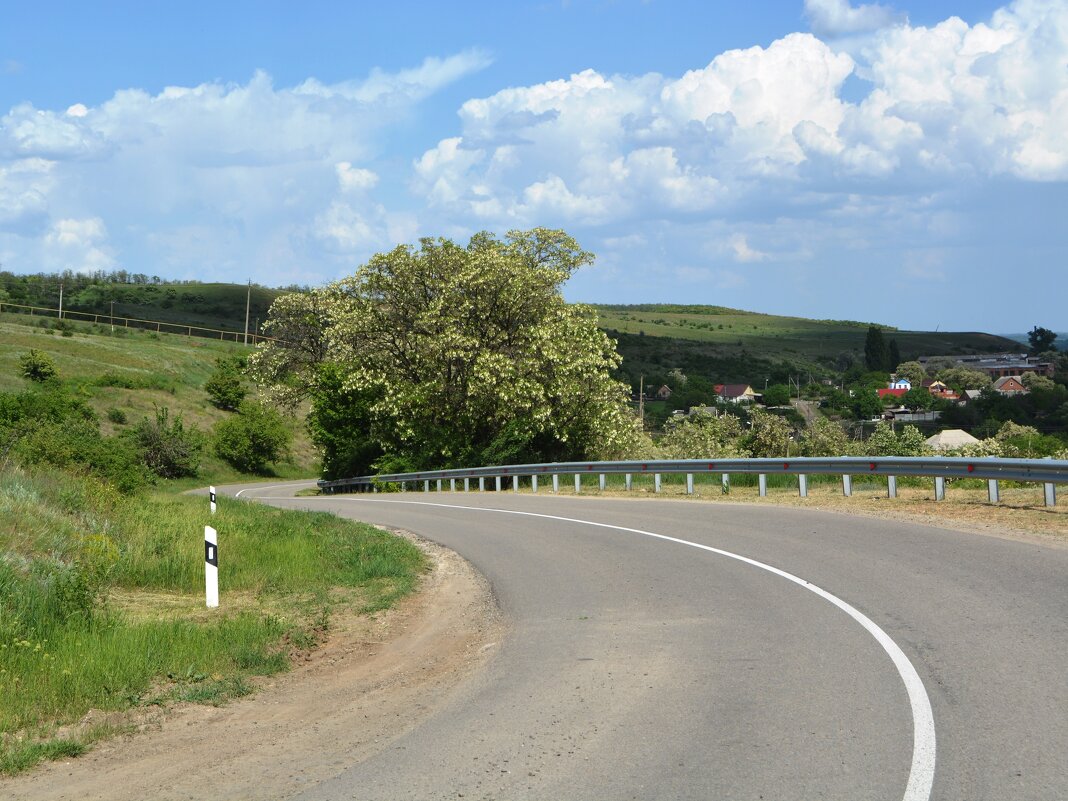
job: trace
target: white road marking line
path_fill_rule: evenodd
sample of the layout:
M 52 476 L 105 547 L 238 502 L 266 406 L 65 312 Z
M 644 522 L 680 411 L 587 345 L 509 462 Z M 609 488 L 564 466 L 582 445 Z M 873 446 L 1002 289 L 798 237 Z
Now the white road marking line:
M 249 487 L 237 492 L 234 497 L 236 498 L 240 497 L 243 493 L 255 490 L 263 490 L 272 489 L 284 486 L 291 486 L 298 482 L 286 482 L 288 483 L 272 485 Z M 310 486 L 316 484 L 315 480 L 314 481 L 300 482 L 301 483 L 306 484 Z
M 932 708 L 923 683 L 909 659 L 891 637 L 869 618 L 850 604 L 816 585 L 788 572 L 762 562 L 728 551 L 682 539 L 643 530 L 587 520 L 540 513 L 429 502 L 355 498 L 332 496 L 287 497 L 279 498 L 264 497 L 259 500 L 344 500 L 356 502 L 413 505 L 481 512 L 492 512 L 554 520 L 633 533 L 696 548 L 745 563 L 784 578 L 810 591 L 841 609 L 869 632 L 889 656 L 903 681 L 910 703 L 913 720 L 913 752 L 909 777 L 902 801 L 929 801 L 933 786 L 936 757 L 936 738 Z

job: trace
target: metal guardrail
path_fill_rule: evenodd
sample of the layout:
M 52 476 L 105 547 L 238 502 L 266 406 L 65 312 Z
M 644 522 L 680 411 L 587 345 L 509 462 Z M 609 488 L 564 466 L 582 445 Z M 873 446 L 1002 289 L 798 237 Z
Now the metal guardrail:
M 470 481 L 476 478 L 482 491 L 488 478 L 495 479 L 495 489 L 500 492 L 504 480 L 510 480 L 513 490 L 518 492 L 520 479 L 530 479 L 532 490 L 537 493 L 539 476 L 551 478 L 554 492 L 558 491 L 560 475 L 574 475 L 576 493 L 581 491 L 582 477 L 596 475 L 601 489 L 605 488 L 605 475 L 622 474 L 626 476 L 626 489 L 630 489 L 633 475 L 653 475 L 655 491 L 660 492 L 660 476 L 664 474 L 686 474 L 687 494 L 693 494 L 694 475 L 719 474 L 724 487 L 729 488 L 730 474 L 756 474 L 759 478 L 760 495 L 765 496 L 767 475 L 797 475 L 800 496 L 807 496 L 807 475 L 841 475 L 844 495 L 851 495 L 852 476 L 865 475 L 887 477 L 889 498 L 897 495 L 896 479 L 903 476 L 934 477 L 936 500 L 945 499 L 945 480 L 967 478 L 986 479 L 991 502 L 999 500 L 999 481 L 1039 482 L 1044 485 L 1045 505 L 1054 506 L 1056 502 L 1055 484 L 1068 482 L 1068 460 L 935 457 L 800 457 L 778 459 L 670 460 L 548 463 L 493 466 L 365 476 L 318 482 L 319 489 L 328 494 L 357 491 L 376 491 L 385 484 L 399 484 L 404 491 L 409 483 L 423 483 L 424 491 L 430 491 L 430 481 L 440 491 L 444 480 L 450 481 L 450 490 L 456 490 L 456 481 L 464 480 L 464 491 L 470 490 Z

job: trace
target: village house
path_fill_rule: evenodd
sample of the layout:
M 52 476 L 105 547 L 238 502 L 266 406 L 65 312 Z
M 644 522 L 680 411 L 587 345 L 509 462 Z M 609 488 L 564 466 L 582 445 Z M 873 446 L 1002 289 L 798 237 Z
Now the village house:
M 661 400 L 668 400 L 671 396 L 673 391 L 670 387 L 666 385 L 662 385 L 655 393 L 657 398 Z
M 1030 393 L 1029 391 L 1022 383 L 1021 376 L 1006 376 L 997 379 L 994 383 L 992 389 L 996 392 L 1004 396 L 1011 397 Z
M 715 384 L 714 389 L 718 398 L 723 401 L 734 403 L 752 403 L 760 396 L 747 384 Z
M 960 396 L 952 389 L 942 382 L 937 380 L 923 380 L 922 387 L 928 390 L 933 397 L 946 400 L 956 401 L 960 400 Z

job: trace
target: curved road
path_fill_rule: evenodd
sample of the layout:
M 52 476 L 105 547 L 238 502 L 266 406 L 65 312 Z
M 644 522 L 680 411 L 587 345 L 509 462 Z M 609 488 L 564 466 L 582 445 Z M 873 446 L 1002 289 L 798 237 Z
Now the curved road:
M 1009 541 L 902 523 L 797 509 L 681 501 L 599 499 L 488 493 L 420 493 L 289 498 L 294 485 L 244 488 L 240 496 L 282 506 L 312 508 L 407 529 L 457 550 L 489 579 L 512 630 L 490 666 L 467 682 L 445 710 L 371 759 L 304 793 L 301 799 L 719 799 L 1054 800 L 1068 797 L 1068 549 Z

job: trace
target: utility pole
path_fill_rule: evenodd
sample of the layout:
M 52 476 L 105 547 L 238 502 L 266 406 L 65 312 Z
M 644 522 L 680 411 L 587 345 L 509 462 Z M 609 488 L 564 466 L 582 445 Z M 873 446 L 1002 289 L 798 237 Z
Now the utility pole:
M 110 314 L 111 332 L 114 333 L 114 300 L 110 300 Z
M 248 344 L 249 321 L 251 289 L 251 281 L 249 278 L 246 305 L 245 327 L 244 332 L 244 344 Z
M 63 313 L 63 297 L 64 285 L 62 281 L 60 283 L 59 299 L 58 314 L 58 318 L 62 321 Z

